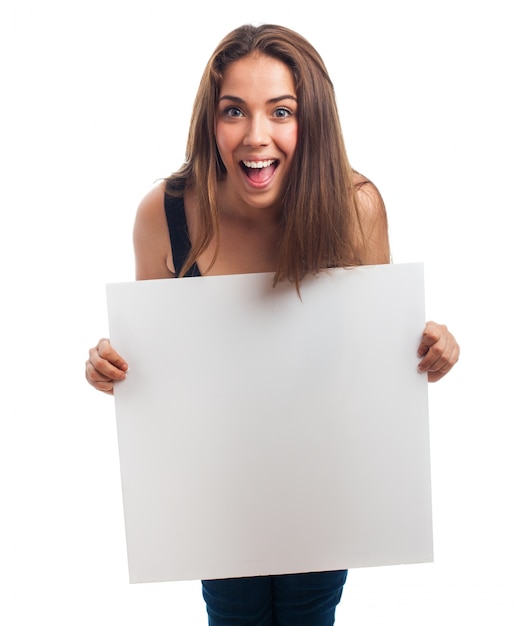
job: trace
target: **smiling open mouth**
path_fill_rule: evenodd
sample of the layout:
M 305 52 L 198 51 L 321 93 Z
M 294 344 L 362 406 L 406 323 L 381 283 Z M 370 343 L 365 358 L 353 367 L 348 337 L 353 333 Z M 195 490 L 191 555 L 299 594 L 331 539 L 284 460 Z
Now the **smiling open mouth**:
M 255 183 L 263 183 L 269 180 L 272 176 L 279 163 L 279 161 L 275 159 L 268 159 L 270 160 L 258 161 L 241 161 L 241 166 L 249 179 Z

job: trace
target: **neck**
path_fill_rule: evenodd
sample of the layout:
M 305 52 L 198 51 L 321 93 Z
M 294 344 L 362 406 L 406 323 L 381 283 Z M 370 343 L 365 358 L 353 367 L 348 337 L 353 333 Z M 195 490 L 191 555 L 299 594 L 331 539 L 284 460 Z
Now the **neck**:
M 226 186 L 223 180 L 218 189 L 218 202 L 219 212 L 222 220 L 227 220 L 241 223 L 250 227 L 259 228 L 276 228 L 280 225 L 282 212 L 280 203 L 266 205 L 259 199 L 257 203 L 248 203 L 241 198 L 233 189 Z

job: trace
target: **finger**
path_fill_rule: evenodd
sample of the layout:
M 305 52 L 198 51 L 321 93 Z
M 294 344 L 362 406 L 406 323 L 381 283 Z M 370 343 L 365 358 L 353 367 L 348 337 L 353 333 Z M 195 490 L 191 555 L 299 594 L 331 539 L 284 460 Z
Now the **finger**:
M 440 372 L 427 372 L 428 382 L 431 383 L 438 382 L 447 372 L 444 373 Z
M 114 380 L 100 373 L 93 365 L 90 361 L 86 361 L 85 375 L 87 382 L 93 386 L 96 389 L 104 392 L 113 395 L 113 388 Z
M 435 370 L 432 369 L 427 372 L 428 378 L 428 382 L 436 382 L 442 378 L 451 370 L 455 363 L 452 363 L 449 361 L 439 369 Z
M 425 357 L 419 362 L 419 369 L 422 371 L 439 371 L 444 366 L 447 361 L 447 357 L 446 348 L 439 341 L 430 347 Z
M 448 332 L 446 326 L 440 326 L 434 322 L 428 321 L 426 325 L 422 335 L 420 344 L 418 348 L 418 355 L 422 357 L 426 355 L 431 347 L 440 340 L 442 333 Z
M 429 382 L 435 382 L 439 380 L 449 372 L 459 360 L 460 349 L 453 336 L 449 334 L 445 347 L 442 352 L 440 348 L 433 347 L 427 355 L 422 361 L 419 366 L 420 371 L 428 371 L 428 378 Z
M 111 347 L 105 348 L 99 345 L 89 351 L 89 361 L 94 369 L 100 374 L 111 380 L 123 380 L 126 376 L 128 365 Z
M 423 371 L 430 369 L 433 364 L 440 359 L 452 349 L 452 345 L 456 343 L 453 336 L 449 331 L 445 325 L 440 325 L 434 322 L 430 321 L 426 324 L 418 350 L 418 355 L 423 357 L 421 363 Z
M 95 383 L 102 382 L 113 381 L 113 377 L 105 374 L 99 369 L 97 365 L 92 362 L 91 360 L 87 360 L 86 365 L 86 375 L 88 380 Z
M 128 371 L 128 365 L 124 359 L 119 355 L 113 347 L 108 339 L 101 339 L 97 346 L 97 351 L 100 357 L 105 360 L 109 362 L 119 369 L 123 371 Z

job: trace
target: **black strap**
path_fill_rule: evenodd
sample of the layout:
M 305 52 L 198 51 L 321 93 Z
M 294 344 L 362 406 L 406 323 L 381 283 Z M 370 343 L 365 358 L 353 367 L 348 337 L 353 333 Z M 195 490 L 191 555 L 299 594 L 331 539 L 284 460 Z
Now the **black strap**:
M 187 224 L 183 199 L 182 197 L 172 197 L 166 194 L 164 200 L 164 204 L 170 239 L 174 266 L 177 278 L 191 249 L 191 244 Z M 195 262 L 188 270 L 185 275 L 187 277 L 201 276 L 198 266 Z

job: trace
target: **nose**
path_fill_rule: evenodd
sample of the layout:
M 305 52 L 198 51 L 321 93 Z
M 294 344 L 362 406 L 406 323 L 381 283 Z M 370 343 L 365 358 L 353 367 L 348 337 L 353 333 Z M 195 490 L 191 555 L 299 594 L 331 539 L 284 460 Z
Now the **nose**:
M 244 138 L 244 144 L 251 146 L 264 146 L 270 144 L 270 136 L 268 120 L 263 115 L 257 115 L 250 118 L 245 137 Z

